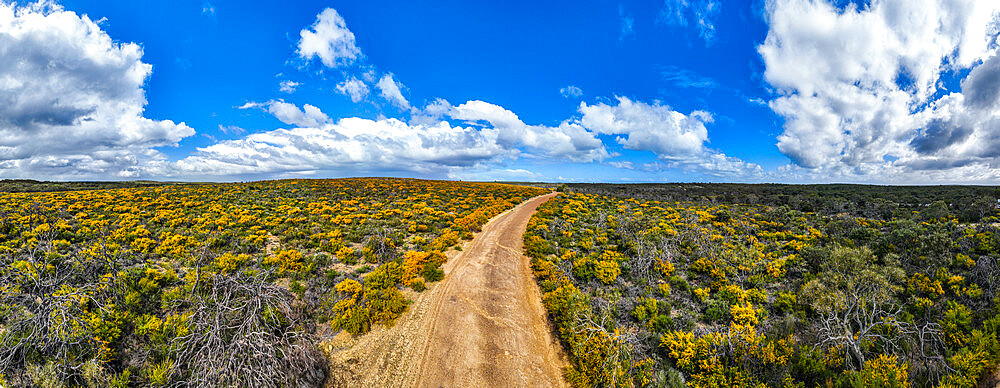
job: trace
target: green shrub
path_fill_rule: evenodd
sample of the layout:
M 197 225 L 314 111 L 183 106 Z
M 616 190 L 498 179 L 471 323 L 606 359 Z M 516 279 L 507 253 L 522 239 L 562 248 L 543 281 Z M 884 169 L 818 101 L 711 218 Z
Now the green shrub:
M 423 268 L 420 272 L 420 275 L 428 282 L 435 282 L 441 280 L 444 276 L 444 272 L 440 268 L 440 263 L 431 261 L 425 264 Z
M 289 285 L 289 290 L 300 298 L 304 297 L 305 292 L 307 287 L 297 280 L 292 280 Z
M 789 292 L 778 292 L 775 298 L 774 305 L 777 310 L 781 312 L 790 312 L 795 311 L 797 304 L 797 297 L 795 293 Z
M 689 287 L 688 281 L 679 276 L 670 276 L 670 283 L 672 287 L 680 291 L 687 291 Z
M 705 320 L 711 322 L 722 322 L 728 320 L 730 313 L 730 304 L 717 299 L 709 299 L 707 302 L 707 307 L 704 314 Z
M 419 277 L 410 281 L 409 285 L 408 286 L 412 289 L 417 292 L 421 292 L 425 290 L 426 286 L 423 278 Z

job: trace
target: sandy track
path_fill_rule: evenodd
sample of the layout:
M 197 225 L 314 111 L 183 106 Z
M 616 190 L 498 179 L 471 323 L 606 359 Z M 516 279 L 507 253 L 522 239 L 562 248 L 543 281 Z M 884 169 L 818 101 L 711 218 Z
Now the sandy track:
M 488 387 L 532 386 L 561 387 L 567 386 L 562 376 L 565 357 L 551 331 L 535 280 L 526 257 L 522 253 L 523 232 L 535 209 L 556 194 L 534 197 L 489 221 L 473 240 L 464 244 L 462 252 L 448 261 L 444 268 L 446 275 L 443 280 L 422 293 L 413 295 L 414 302 L 392 328 L 377 328 L 360 338 L 327 343 L 331 351 L 331 386 L 400 387 Z

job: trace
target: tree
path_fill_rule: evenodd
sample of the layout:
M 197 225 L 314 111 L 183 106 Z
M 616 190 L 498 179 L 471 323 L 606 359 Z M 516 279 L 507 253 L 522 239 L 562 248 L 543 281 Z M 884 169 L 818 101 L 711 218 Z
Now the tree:
M 921 215 L 924 220 L 934 220 L 946 217 L 950 214 L 948 204 L 942 200 L 938 200 L 928 205 L 924 211 L 921 212 Z
M 871 251 L 866 248 L 833 247 L 829 252 L 828 259 L 821 264 L 821 273 L 803 286 L 803 295 L 818 315 L 816 345 L 824 347 L 835 347 L 843 351 L 845 364 L 857 369 L 862 369 L 873 347 L 883 352 L 893 352 L 902 350 L 895 340 L 907 330 L 899 319 L 903 307 L 893 296 L 902 289 L 897 285 L 905 275 L 900 268 L 890 265 L 879 265 Z

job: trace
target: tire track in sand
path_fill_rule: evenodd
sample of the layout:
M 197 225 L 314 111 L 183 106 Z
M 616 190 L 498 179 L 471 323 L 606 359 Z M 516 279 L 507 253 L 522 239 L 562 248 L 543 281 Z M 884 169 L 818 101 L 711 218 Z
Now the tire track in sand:
M 444 279 L 421 294 L 414 295 L 414 302 L 392 328 L 377 328 L 364 336 L 341 343 L 342 350 L 331 349 L 331 379 L 328 386 L 471 387 L 524 387 L 528 386 L 567 387 L 562 375 L 566 361 L 558 341 L 553 334 L 541 301 L 541 295 L 527 259 L 522 253 L 523 235 L 528 221 L 538 206 L 556 195 L 555 193 L 533 198 L 491 219 L 471 241 L 465 243 L 461 252 L 446 263 Z

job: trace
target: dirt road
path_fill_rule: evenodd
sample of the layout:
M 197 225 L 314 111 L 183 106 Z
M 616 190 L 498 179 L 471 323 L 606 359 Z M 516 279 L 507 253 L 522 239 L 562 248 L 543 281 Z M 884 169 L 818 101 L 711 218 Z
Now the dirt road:
M 412 387 L 525 387 L 530 386 L 565 387 L 562 375 L 565 358 L 557 341 L 552 334 L 528 260 L 522 254 L 522 236 L 528 221 L 538 206 L 556 194 L 533 198 L 494 218 L 444 266 L 446 278 L 424 292 L 413 296 L 414 302 L 392 328 L 377 328 L 359 339 L 343 339 L 327 344 L 331 351 L 331 386 Z

